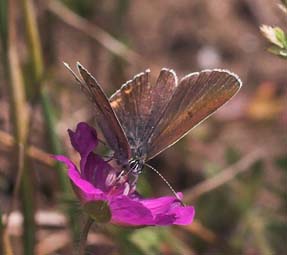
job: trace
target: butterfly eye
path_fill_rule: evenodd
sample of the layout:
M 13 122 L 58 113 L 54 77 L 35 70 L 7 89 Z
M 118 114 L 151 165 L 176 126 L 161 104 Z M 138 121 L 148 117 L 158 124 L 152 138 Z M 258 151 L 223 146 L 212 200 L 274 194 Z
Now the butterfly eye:
M 141 160 L 137 159 L 133 159 L 129 161 L 129 164 L 131 172 L 137 175 L 140 174 L 143 168 L 143 164 Z
M 129 165 L 131 169 L 134 169 L 138 166 L 136 165 L 139 165 L 139 161 L 135 159 L 131 159 L 133 160 L 130 160 Z

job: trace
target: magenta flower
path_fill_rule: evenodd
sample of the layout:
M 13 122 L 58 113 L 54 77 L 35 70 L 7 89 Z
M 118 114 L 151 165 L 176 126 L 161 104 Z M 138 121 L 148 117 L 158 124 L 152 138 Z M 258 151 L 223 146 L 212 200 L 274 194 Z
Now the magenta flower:
M 103 202 L 106 206 L 107 210 L 102 210 L 102 213 L 110 214 L 108 217 L 102 216 L 112 223 L 121 225 L 134 226 L 169 225 L 173 224 L 182 225 L 191 224 L 195 212 L 193 206 L 183 206 L 177 198 L 173 196 L 169 196 L 157 198 L 142 198 L 136 191 L 135 185 L 129 182 L 127 175 L 118 178 L 119 172 L 114 169 L 111 165 L 106 162 L 98 155 L 93 152 L 98 143 L 96 130 L 84 122 L 78 124 L 75 132 L 68 130 L 72 146 L 81 155 L 80 166 L 80 172 L 71 160 L 64 156 L 60 155 L 55 157 L 57 160 L 65 163 L 68 169 L 68 175 L 76 193 L 84 207 L 91 202 Z M 178 193 L 179 197 L 183 197 L 181 193 Z

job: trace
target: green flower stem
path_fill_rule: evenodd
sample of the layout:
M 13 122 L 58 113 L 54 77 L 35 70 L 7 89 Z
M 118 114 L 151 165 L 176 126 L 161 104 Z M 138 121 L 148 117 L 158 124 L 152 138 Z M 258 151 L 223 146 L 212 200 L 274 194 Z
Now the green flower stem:
M 78 251 L 78 255 L 84 255 L 85 253 L 85 249 L 88 236 L 89 231 L 91 227 L 94 222 L 94 220 L 89 217 L 86 222 L 83 229 L 80 240 Z

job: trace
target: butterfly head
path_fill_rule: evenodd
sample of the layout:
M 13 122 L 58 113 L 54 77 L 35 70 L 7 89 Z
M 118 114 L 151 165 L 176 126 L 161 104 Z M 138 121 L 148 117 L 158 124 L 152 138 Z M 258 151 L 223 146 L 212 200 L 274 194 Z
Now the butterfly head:
M 139 175 L 142 171 L 145 161 L 143 159 L 139 158 L 134 158 L 130 160 L 129 161 L 129 165 L 131 173 L 135 175 Z

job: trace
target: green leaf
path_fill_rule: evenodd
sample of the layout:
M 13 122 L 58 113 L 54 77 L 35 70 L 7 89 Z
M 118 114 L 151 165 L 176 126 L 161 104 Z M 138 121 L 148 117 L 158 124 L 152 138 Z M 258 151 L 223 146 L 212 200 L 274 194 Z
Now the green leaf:
M 274 30 L 276 38 L 280 43 L 281 44 L 283 48 L 287 49 L 287 37 L 284 31 L 279 27 L 276 27 L 272 30 Z
M 268 48 L 268 51 L 271 53 L 281 57 L 285 59 L 287 59 L 287 50 L 282 49 L 276 46 L 270 46 L 272 47 Z

